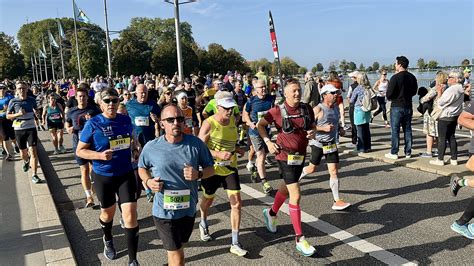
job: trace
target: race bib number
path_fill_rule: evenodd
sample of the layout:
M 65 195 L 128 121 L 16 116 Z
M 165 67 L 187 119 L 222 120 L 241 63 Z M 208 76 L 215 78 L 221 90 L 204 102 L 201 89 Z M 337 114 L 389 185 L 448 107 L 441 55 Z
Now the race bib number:
M 20 128 L 22 125 L 24 121 L 22 120 L 15 120 L 13 123 L 13 127 L 16 128 Z
M 50 114 L 50 119 L 53 120 L 57 120 L 61 119 L 61 117 L 59 113 L 55 113 L 51 115 Z
M 260 120 L 263 116 L 264 118 L 264 115 L 269 111 L 260 111 L 262 112 L 257 112 L 257 120 Z
M 304 160 L 304 155 L 294 155 L 290 154 L 288 155 L 287 164 L 290 165 L 302 165 Z
M 192 118 L 186 118 L 185 121 L 185 123 L 187 127 L 192 128 L 193 126 L 193 122 Z
M 188 209 L 190 206 L 190 190 L 164 190 L 164 202 L 163 200 L 164 209 L 169 210 L 177 210 Z
M 327 154 L 332 153 L 337 151 L 337 146 L 334 142 L 334 144 L 330 144 L 322 147 L 323 150 L 323 154 Z
M 149 126 L 149 117 L 142 116 L 138 116 L 136 117 L 135 118 L 135 125 L 138 126 Z
M 123 137 L 119 136 L 117 137 L 113 137 L 109 138 L 110 149 L 114 151 L 116 151 L 130 148 L 130 145 L 131 141 L 129 136 Z
M 229 160 L 225 161 L 215 161 L 215 164 L 219 166 L 229 166 L 231 165 L 231 161 Z

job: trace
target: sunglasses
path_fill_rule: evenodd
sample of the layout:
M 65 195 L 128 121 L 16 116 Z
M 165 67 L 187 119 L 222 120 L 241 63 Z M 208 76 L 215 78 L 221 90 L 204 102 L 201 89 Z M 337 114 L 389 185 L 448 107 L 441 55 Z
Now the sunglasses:
M 125 96 L 129 96 L 131 94 L 127 93 L 122 94 Z
M 109 104 L 111 103 L 116 104 L 120 101 L 119 100 L 118 98 L 105 98 L 107 99 L 103 99 L 103 101 L 105 104 Z
M 171 124 L 173 124 L 175 120 L 179 123 L 183 123 L 185 120 L 186 119 L 182 116 L 177 116 L 179 117 L 171 117 L 162 119 L 161 121 L 165 121 Z
M 225 110 L 225 111 L 229 111 L 233 109 L 235 107 L 231 107 L 227 108 L 222 106 L 219 106 Z
M 171 92 L 166 92 L 165 95 L 171 95 Z
M 337 91 L 333 91 L 331 92 L 327 92 L 330 94 L 335 95 L 339 93 Z

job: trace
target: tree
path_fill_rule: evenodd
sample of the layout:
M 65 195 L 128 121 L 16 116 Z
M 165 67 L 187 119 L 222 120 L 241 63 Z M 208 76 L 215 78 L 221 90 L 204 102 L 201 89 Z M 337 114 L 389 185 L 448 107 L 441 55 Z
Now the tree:
M 323 65 L 321 64 L 323 63 L 317 63 L 316 66 L 316 68 L 318 72 L 322 72 L 324 69 Z
M 176 42 L 169 41 L 160 45 L 160 49 L 155 49 L 152 56 L 151 63 L 151 68 L 154 73 L 159 73 L 164 74 L 169 76 L 173 76 L 176 71 L 177 73 L 177 63 Z M 184 75 L 188 75 L 192 73 L 197 71 L 198 58 L 191 46 L 185 43 L 182 43 L 181 49 L 182 47 L 183 69 Z
M 300 67 L 298 70 L 298 74 L 303 74 L 304 75 L 307 71 L 308 73 L 308 69 L 305 67 Z
M 25 65 L 23 61 L 23 57 L 21 54 L 17 44 L 14 41 L 13 37 L 7 35 L 3 32 L 0 32 L 0 81 L 6 78 L 13 79 L 18 77 L 24 75 L 25 71 Z
M 339 68 L 343 73 L 347 72 L 348 66 L 348 62 L 344 59 L 340 62 L 339 67 Z
M 357 67 L 355 63 L 352 61 L 348 63 L 348 69 L 351 71 L 355 71 Z
M 336 67 L 334 63 L 330 62 L 332 63 L 329 64 L 328 71 L 336 71 Z
M 358 71 L 365 71 L 366 70 L 364 64 L 362 63 L 360 64 L 358 69 L 360 70 Z
M 272 70 L 272 63 L 270 62 L 265 58 L 261 58 L 261 59 L 254 61 L 248 62 L 248 65 L 252 73 L 257 73 L 260 66 L 264 66 L 266 74 L 269 75 Z M 275 72 L 276 74 L 276 71 Z
M 281 72 L 286 74 L 287 75 L 294 75 L 298 74 L 299 65 L 292 59 L 289 57 L 284 57 L 281 61 Z
M 152 56 L 152 50 L 144 40 L 140 39 L 138 33 L 131 31 L 122 31 L 119 39 L 117 39 L 112 42 L 112 52 L 113 56 L 112 61 L 112 66 L 114 70 L 122 75 L 141 74 L 151 70 L 150 64 Z
M 438 68 L 438 62 L 434 60 L 430 60 L 427 65 L 427 68 L 431 69 L 435 69 Z
M 379 64 L 376 60 L 372 65 L 372 70 L 375 71 L 379 70 L 380 65 Z
M 422 70 L 425 69 L 426 65 L 424 60 L 423 58 L 419 58 L 417 62 L 417 67 Z
M 469 59 L 464 59 L 463 61 L 462 59 L 461 65 L 464 67 L 466 67 L 470 65 L 470 63 Z

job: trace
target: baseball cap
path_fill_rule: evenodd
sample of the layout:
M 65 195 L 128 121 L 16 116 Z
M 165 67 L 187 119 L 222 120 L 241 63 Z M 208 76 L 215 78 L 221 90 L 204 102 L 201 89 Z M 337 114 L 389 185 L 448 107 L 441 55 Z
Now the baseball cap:
M 354 71 L 350 73 L 347 75 L 350 77 L 356 77 L 361 73 L 358 71 Z
M 339 91 L 334 85 L 330 84 L 328 84 L 324 85 L 321 89 L 321 95 L 324 94 L 332 92 L 336 92 Z
M 471 69 L 466 67 L 463 72 L 466 73 L 471 73 Z
M 216 100 L 218 106 L 221 106 L 225 108 L 229 108 L 233 107 L 237 105 L 234 100 L 231 92 L 223 91 L 218 91 L 215 96 Z
M 186 97 L 187 99 L 187 94 L 184 92 L 179 93 L 176 97 L 177 100 L 179 101 L 183 98 Z

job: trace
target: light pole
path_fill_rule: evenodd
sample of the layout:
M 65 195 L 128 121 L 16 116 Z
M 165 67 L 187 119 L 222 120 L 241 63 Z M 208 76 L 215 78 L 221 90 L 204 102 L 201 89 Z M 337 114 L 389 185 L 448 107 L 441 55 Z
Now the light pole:
M 111 57 L 110 51 L 109 36 L 108 22 L 107 9 L 107 0 L 104 0 L 104 10 L 105 18 L 106 36 L 106 45 L 107 51 L 108 67 L 109 77 L 112 77 Z
M 163 0 L 166 2 L 174 5 L 175 11 L 175 25 L 176 37 L 177 53 L 178 71 L 178 75 L 179 81 L 183 81 L 183 72 L 181 44 L 180 33 L 180 28 L 179 9 L 179 5 L 184 4 L 196 2 L 198 0 L 190 0 L 182 2 L 179 2 L 179 0 Z

